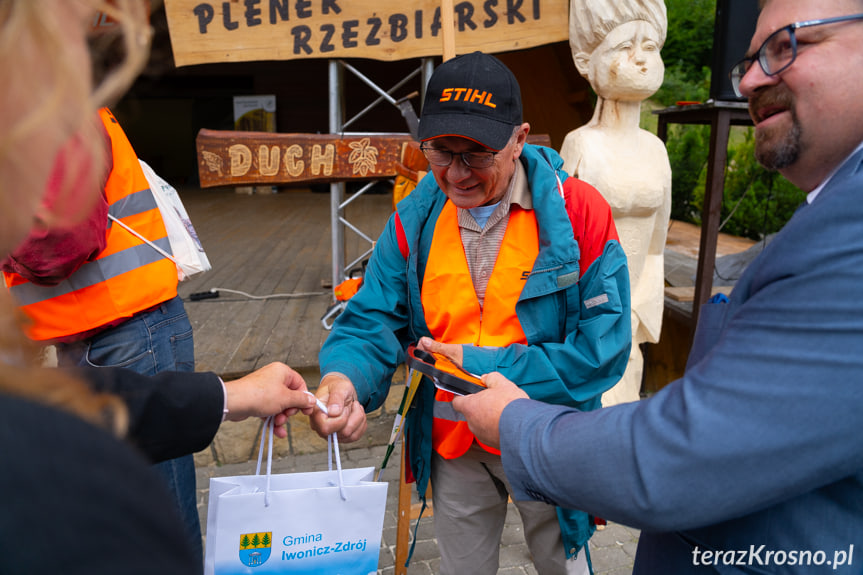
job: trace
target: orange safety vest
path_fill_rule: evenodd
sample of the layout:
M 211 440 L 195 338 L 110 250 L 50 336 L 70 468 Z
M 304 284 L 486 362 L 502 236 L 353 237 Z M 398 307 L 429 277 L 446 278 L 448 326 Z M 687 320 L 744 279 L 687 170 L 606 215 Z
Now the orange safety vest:
M 516 343 L 526 344 L 527 340 L 515 311 L 516 304 L 539 252 L 537 223 L 534 211 L 512 206 L 506 231 L 487 288 L 483 308 L 479 305 L 461 240 L 457 216 L 457 208 L 447 200 L 437 220 L 422 285 L 421 296 L 426 322 L 435 340 L 446 343 L 501 347 Z M 475 439 L 468 426 L 451 407 L 452 393 L 436 389 L 432 438 L 433 447 L 444 458 L 451 459 L 463 455 Z M 483 448 L 492 453 L 499 454 L 499 450 L 480 444 Z
M 47 341 L 92 330 L 143 311 L 176 296 L 178 279 L 176 265 L 125 229 L 108 221 L 106 247 L 95 259 L 84 264 L 70 276 L 55 286 L 42 286 L 31 283 L 17 274 L 4 272 L 6 284 L 23 311 L 32 320 L 27 329 L 28 337 L 38 341 Z M 172 253 L 163 221 L 136 154 L 119 124 L 109 110 L 103 108 L 99 113 L 111 141 L 113 166 L 105 187 L 109 212 L 168 253 Z

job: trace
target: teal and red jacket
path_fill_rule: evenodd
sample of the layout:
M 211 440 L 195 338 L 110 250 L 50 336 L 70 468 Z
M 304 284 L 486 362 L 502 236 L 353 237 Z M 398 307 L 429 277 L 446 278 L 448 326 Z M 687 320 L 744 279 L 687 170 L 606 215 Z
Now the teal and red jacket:
M 626 258 L 617 236 L 610 207 L 595 188 L 564 173 L 560 156 L 550 149 L 526 144 L 520 158 L 526 171 L 538 226 L 540 250 L 515 309 L 528 342 L 500 348 L 463 346 L 463 367 L 469 372 L 482 374 L 497 371 L 519 385 L 533 399 L 583 410 L 599 409 L 601 395 L 620 379 L 627 364 L 631 343 L 629 279 Z M 406 346 L 429 334 L 421 302 L 421 283 L 436 221 L 447 199 L 431 174 L 426 175 L 408 197 L 400 201 L 374 248 L 360 289 L 336 321 L 319 355 L 321 374 L 340 372 L 352 380 L 360 401 L 368 412 L 382 405 L 387 396 L 393 374 L 405 360 Z M 425 383 L 419 389 L 407 417 L 406 428 L 410 466 L 421 497 L 426 491 L 430 474 L 434 387 Z M 580 511 L 557 509 L 568 556 L 576 553 L 593 533 L 593 526 L 588 515 Z

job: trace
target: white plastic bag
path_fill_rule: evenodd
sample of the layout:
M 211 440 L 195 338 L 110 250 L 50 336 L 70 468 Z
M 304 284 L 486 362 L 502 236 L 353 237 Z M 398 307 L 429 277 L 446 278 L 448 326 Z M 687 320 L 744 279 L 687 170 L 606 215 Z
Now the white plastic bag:
M 211 269 L 211 265 L 206 255 L 177 191 L 163 179 L 147 164 L 143 160 L 139 160 L 140 164 L 161 212 L 168 234 L 175 262 L 178 268 L 178 277 L 181 281 L 190 276 Z
M 210 263 L 177 191 L 163 179 L 145 162 L 139 159 L 140 164 L 158 206 L 167 231 L 169 241 L 173 255 L 167 253 L 152 242 L 121 221 L 109 214 L 109 218 L 152 247 L 161 254 L 175 263 L 180 281 L 198 273 L 211 269 Z

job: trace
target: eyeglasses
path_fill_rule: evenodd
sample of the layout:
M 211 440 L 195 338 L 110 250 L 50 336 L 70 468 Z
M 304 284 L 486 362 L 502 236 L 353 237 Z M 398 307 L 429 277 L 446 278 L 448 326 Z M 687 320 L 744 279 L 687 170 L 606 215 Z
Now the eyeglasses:
M 730 73 L 733 89 L 738 97 L 743 97 L 740 90 L 740 82 L 755 61 L 757 61 L 767 76 L 773 76 L 782 72 L 792 65 L 796 58 L 798 45 L 795 32 L 797 29 L 822 25 L 863 19 L 863 13 L 851 15 L 792 23 L 778 30 L 769 36 L 754 55 L 743 59 L 732 67 Z
M 442 167 L 449 166 L 452 162 L 455 155 L 460 156 L 462 161 L 467 167 L 475 169 L 486 169 L 493 165 L 495 157 L 499 152 L 488 151 L 474 152 L 454 152 L 426 146 L 421 146 L 420 149 L 431 164 L 437 166 Z

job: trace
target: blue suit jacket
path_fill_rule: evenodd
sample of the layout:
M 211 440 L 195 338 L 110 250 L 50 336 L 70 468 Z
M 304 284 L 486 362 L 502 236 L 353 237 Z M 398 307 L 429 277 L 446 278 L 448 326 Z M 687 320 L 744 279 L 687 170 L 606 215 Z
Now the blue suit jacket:
M 635 574 L 730 573 L 861 573 L 863 569 L 863 307 L 863 150 L 849 158 L 812 203 L 800 209 L 740 278 L 728 303 L 704 305 L 686 374 L 650 399 L 588 413 L 521 399 L 507 406 L 500 423 L 504 470 L 519 496 L 576 508 L 642 529 Z

